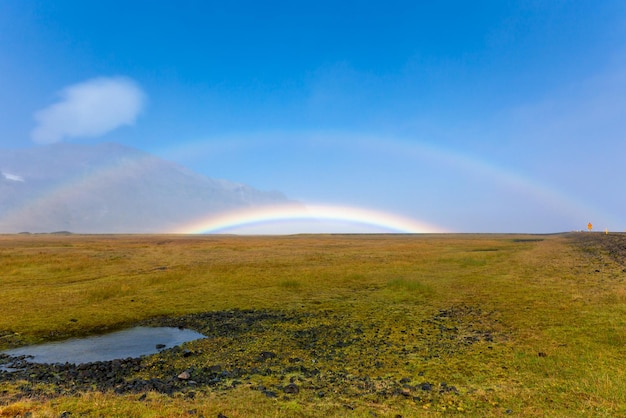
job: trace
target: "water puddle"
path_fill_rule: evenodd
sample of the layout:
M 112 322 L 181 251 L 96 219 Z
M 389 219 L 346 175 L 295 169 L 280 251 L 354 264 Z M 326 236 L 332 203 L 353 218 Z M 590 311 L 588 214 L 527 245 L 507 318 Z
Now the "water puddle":
M 139 357 L 143 355 L 154 354 L 164 349 L 171 348 L 186 342 L 204 338 L 203 334 L 191 330 L 169 327 L 137 327 L 103 335 L 82 338 L 78 338 L 32 346 L 28 346 L 2 351 L 1 353 L 12 357 L 27 356 L 27 361 L 33 363 L 72 363 L 77 364 Z

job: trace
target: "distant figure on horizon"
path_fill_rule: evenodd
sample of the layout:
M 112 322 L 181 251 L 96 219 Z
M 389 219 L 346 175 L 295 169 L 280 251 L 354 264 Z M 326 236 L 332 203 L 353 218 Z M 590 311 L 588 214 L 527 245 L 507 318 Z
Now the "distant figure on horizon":
M 591 231 L 593 227 L 592 223 L 590 221 L 587 226 L 589 232 L 590 231 Z

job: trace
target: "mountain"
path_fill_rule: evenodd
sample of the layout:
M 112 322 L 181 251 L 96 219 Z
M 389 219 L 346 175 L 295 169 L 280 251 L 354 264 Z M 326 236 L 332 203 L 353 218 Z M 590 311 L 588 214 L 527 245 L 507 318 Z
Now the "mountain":
M 219 212 L 256 206 L 287 203 L 286 197 L 278 192 L 263 192 L 242 184 L 208 178 L 139 150 L 112 143 L 91 145 L 59 143 L 50 145 L 16 150 L 0 150 L 0 233 L 69 231 L 79 233 L 154 233 L 171 231 L 184 224 Z

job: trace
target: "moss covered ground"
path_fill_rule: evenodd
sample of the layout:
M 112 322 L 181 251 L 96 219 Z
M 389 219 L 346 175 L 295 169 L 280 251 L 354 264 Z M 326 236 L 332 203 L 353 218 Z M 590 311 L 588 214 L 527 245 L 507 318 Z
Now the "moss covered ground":
M 208 337 L 141 359 L 132 367 L 106 365 L 107 380 L 95 372 L 61 367 L 31 370 L 20 374 L 0 372 L 0 416 L 220 416 L 419 416 L 423 415 L 504 416 L 626 416 L 626 374 L 622 366 L 626 352 L 626 236 L 619 234 L 574 233 L 550 235 L 451 234 L 433 235 L 312 235 L 265 237 L 207 236 L 0 235 L 0 349 L 109 331 L 138 324 L 183 326 L 203 332 Z

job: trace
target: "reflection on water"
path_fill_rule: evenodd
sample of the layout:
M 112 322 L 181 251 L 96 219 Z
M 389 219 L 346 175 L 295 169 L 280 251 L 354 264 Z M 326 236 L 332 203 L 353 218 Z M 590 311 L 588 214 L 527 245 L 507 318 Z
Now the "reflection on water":
M 34 363 L 72 363 L 76 364 L 127 358 L 153 354 L 161 350 L 173 347 L 189 341 L 205 338 L 205 336 L 195 331 L 169 327 L 137 327 L 104 335 L 73 339 L 63 341 L 24 347 L 4 351 L 1 353 L 13 356 L 29 356 L 28 361 Z

